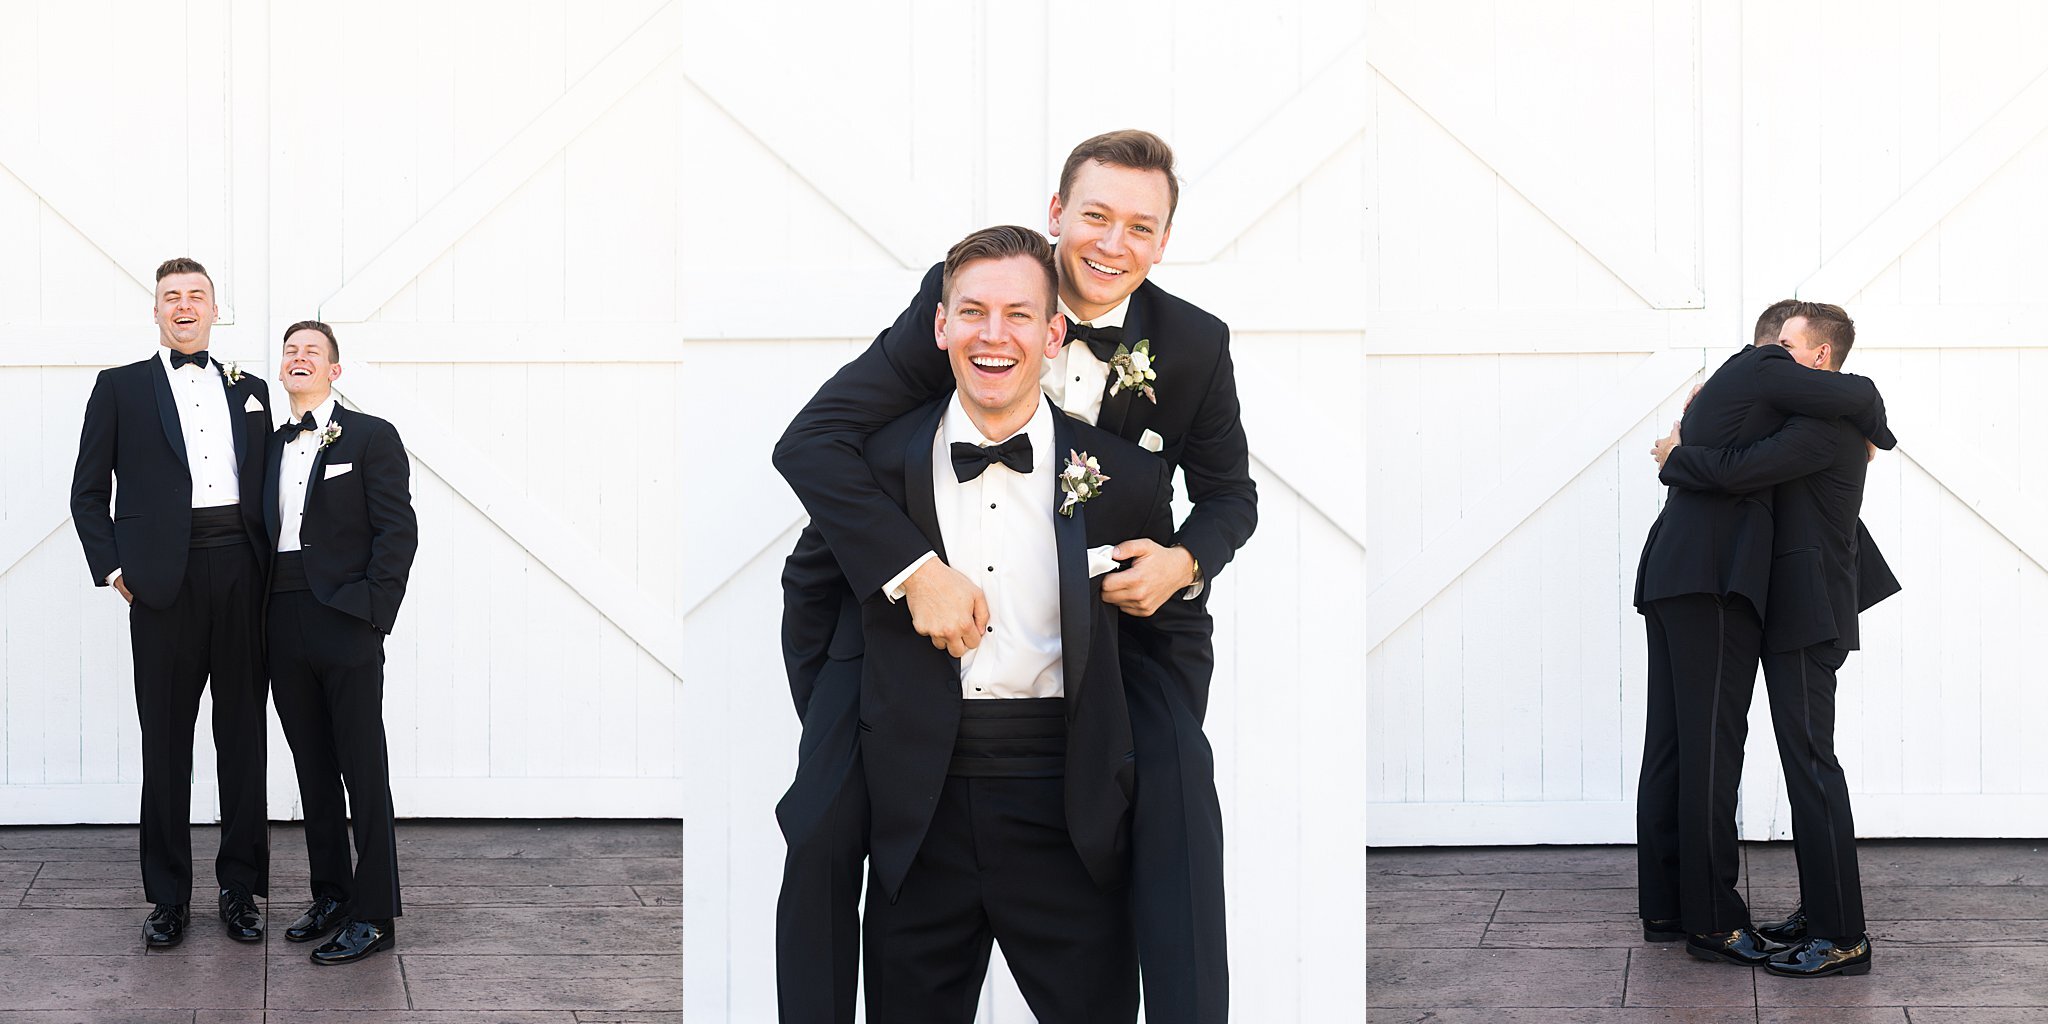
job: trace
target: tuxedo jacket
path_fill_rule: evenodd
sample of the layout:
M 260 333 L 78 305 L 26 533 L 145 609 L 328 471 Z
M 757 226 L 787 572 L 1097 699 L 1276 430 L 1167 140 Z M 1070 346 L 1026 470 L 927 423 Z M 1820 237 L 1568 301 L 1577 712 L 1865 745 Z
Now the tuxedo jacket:
M 869 347 L 835 374 L 797 415 L 775 447 L 775 463 L 813 518 L 785 567 L 784 654 L 799 715 L 808 703 L 810 683 L 826 658 L 858 656 L 860 640 L 852 610 L 931 546 L 914 523 L 882 495 L 860 453 L 868 434 L 955 387 L 947 355 L 936 347 L 932 327 L 940 299 L 943 263 L 930 268 L 911 304 Z M 1130 297 L 1123 335 L 1131 344 L 1148 337 L 1158 377 L 1154 384 L 1156 404 L 1127 388 L 1104 398 L 1097 427 L 1134 442 L 1152 430 L 1163 442 L 1155 457 L 1184 471 L 1193 511 L 1166 543 L 1180 543 L 1196 558 L 1205 579 L 1215 579 L 1254 530 L 1258 513 L 1225 323 L 1147 280 Z M 1207 697 L 1207 653 L 1179 644 L 1197 662 L 1168 668 Z M 1204 619 L 1190 630 L 1208 633 L 1202 599 L 1169 611 L 1170 618 Z
M 392 630 L 417 548 L 417 521 L 409 498 L 409 463 L 397 430 L 386 420 L 336 405 L 332 422 L 342 427 L 332 444 L 317 450 L 311 464 L 300 529 L 302 557 L 309 588 L 319 602 L 362 620 L 388 635 Z M 264 529 L 274 552 L 280 533 L 278 474 L 287 437 L 281 432 L 272 432 L 267 447 Z
M 1130 727 L 1118 664 L 1117 610 L 1100 599 L 1101 577 L 1089 577 L 1086 550 L 1142 536 L 1163 541 L 1172 531 L 1170 475 L 1161 461 L 1129 442 L 1069 417 L 1054 415 L 1054 452 L 1033 454 L 1062 462 L 1070 449 L 1094 456 L 1110 481 L 1098 496 L 1075 507 L 1071 516 L 1054 516 L 1067 733 L 1064 791 L 1068 830 L 1089 875 L 1106 888 L 1123 879 L 1128 845 L 1128 811 L 1133 777 Z M 859 729 L 871 807 L 871 865 L 889 898 L 894 899 L 923 840 L 945 781 L 960 722 L 960 662 L 915 632 L 906 602 L 890 602 L 878 589 L 859 605 L 866 647 L 861 680 Z M 917 527 L 922 550 L 945 552 L 933 491 L 932 447 L 949 396 L 943 396 L 878 431 L 865 446 L 865 461 L 887 497 Z M 1061 500 L 1056 475 L 1044 499 L 1055 509 Z
M 1655 600 L 1689 594 L 1739 595 L 1748 599 L 1760 615 L 1768 618 L 1773 536 L 1773 492 L 1768 488 L 1737 492 L 1673 487 L 1650 531 L 1640 559 L 1635 594 L 1638 609 Z M 1682 447 L 1736 448 L 1750 445 L 1780 430 L 1795 412 L 1825 418 L 1844 417 L 1856 432 L 1885 450 L 1895 446 L 1877 387 L 1865 377 L 1801 367 L 1784 346 L 1749 346 L 1729 358 L 1706 382 L 1687 408 L 1681 423 Z M 1782 461 L 1788 453 L 1780 449 L 1774 454 Z
M 72 484 L 71 512 L 95 585 L 102 586 L 117 567 L 133 598 L 152 608 L 165 609 L 175 600 L 183 580 L 191 536 L 193 482 L 182 426 L 163 361 L 155 356 L 99 372 L 87 403 Z M 245 373 L 233 384 L 221 373 L 222 399 L 228 410 L 239 481 L 239 509 L 252 546 L 261 549 L 265 438 L 270 434 L 267 387 L 254 373 Z M 258 549 L 259 565 L 267 565 L 269 552 Z
M 1659 477 L 1674 487 L 1735 493 L 1773 488 L 1773 531 L 1769 613 L 1764 619 L 1764 640 L 1770 650 L 1784 652 L 1825 643 L 1844 650 L 1859 649 L 1858 613 L 1901 588 L 1859 519 L 1868 463 L 1863 434 L 1844 420 L 1795 416 L 1778 432 L 1743 449 L 1711 448 L 1683 445 L 1670 452 Z

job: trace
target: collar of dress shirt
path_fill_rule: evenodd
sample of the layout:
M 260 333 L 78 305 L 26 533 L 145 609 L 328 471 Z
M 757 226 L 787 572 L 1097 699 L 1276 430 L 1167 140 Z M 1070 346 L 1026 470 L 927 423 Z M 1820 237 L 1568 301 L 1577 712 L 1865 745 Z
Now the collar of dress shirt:
M 1092 327 L 1115 327 L 1120 328 L 1124 325 L 1127 315 L 1131 296 L 1126 296 L 1124 300 L 1091 321 L 1087 321 Z M 1077 324 L 1083 321 L 1073 313 L 1063 299 L 1058 299 L 1057 304 L 1057 311 L 1068 319 L 1069 324 Z
M 159 345 L 156 356 L 168 375 L 184 367 L 172 367 L 170 360 L 173 350 L 167 346 Z M 209 348 L 206 370 L 218 375 L 222 372 L 218 359 L 214 358 Z
M 969 416 L 964 405 L 964 399 L 956 390 L 954 402 L 950 403 L 942 420 L 941 439 L 946 445 L 961 442 L 985 446 L 997 444 L 1009 438 L 989 439 L 980 430 Z M 1019 432 L 1029 436 L 1032 444 L 1034 472 L 1048 463 L 1053 443 L 1052 405 L 1041 392 L 1036 410 L 1031 418 Z

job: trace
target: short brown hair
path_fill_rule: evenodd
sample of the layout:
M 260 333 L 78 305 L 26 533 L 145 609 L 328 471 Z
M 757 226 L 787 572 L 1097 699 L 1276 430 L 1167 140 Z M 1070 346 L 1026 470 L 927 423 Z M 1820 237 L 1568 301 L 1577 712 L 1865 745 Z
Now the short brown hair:
M 1054 308 L 1057 291 L 1057 274 L 1050 243 L 1034 229 L 1012 225 L 1002 225 L 976 230 L 948 249 L 942 274 L 942 303 L 949 303 L 954 279 L 964 267 L 974 262 L 1023 256 L 1030 259 L 1042 269 L 1046 280 L 1046 306 L 1049 319 Z
M 1755 323 L 1753 338 L 1753 343 L 1757 345 L 1772 344 L 1776 343 L 1783 325 L 1793 314 L 1793 310 L 1801 304 L 1797 299 L 1784 299 L 1776 302 L 1766 308 L 1759 316 Z
M 1169 226 L 1177 206 L 1179 185 L 1174 169 L 1174 156 L 1170 146 L 1154 133 L 1136 129 L 1127 129 L 1102 134 L 1083 141 L 1067 157 L 1060 176 L 1058 194 L 1063 204 L 1068 203 L 1072 183 L 1082 165 L 1090 161 L 1140 170 L 1157 170 L 1165 175 L 1169 190 Z
M 159 283 L 166 277 L 174 274 L 197 273 L 206 277 L 210 288 L 213 284 L 210 275 L 200 263 L 188 257 L 178 257 L 163 261 L 156 270 L 155 279 Z
M 1842 307 L 1834 304 L 1799 302 L 1785 318 L 1805 317 L 1807 330 L 1813 332 L 1817 341 L 1831 344 L 1832 366 L 1837 369 L 1843 364 L 1855 340 L 1854 322 Z
M 326 336 L 330 346 L 330 361 L 337 364 L 340 362 L 338 342 L 330 326 L 317 320 L 305 320 L 293 324 L 284 331 L 283 340 L 287 340 L 294 334 L 302 330 L 313 330 Z

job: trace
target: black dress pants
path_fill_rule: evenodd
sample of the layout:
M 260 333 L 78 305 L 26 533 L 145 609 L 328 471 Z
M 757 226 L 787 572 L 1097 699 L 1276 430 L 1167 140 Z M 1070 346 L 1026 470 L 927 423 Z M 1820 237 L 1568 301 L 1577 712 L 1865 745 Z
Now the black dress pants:
M 141 729 L 143 780 L 141 799 L 140 857 L 146 897 L 151 903 L 191 903 L 193 880 L 190 834 L 194 731 L 201 697 L 210 684 L 222 823 L 215 877 L 220 887 L 266 896 L 268 859 L 265 777 L 267 722 L 259 624 L 262 582 L 254 549 L 246 543 L 191 549 L 178 596 L 168 608 L 157 609 L 135 601 L 129 611 L 136 697 Z
M 779 1019 L 785 1024 L 853 1024 L 860 952 L 860 908 L 869 814 L 867 787 L 859 752 L 858 704 L 862 659 L 829 660 L 818 676 L 803 722 L 796 777 L 775 810 L 788 847 L 776 914 L 776 954 Z
M 386 740 L 381 711 L 384 661 L 382 634 L 369 623 L 321 604 L 309 590 L 274 593 L 269 606 L 268 647 L 275 702 L 293 756 L 303 807 L 313 896 L 349 901 L 352 917 L 377 921 L 401 915 Z M 355 866 L 350 868 L 350 822 L 355 844 Z
M 1824 644 L 1782 653 L 1764 653 L 1763 663 L 1774 728 L 1789 796 L 1802 901 L 1809 920 L 1809 933 L 1832 939 L 1854 939 L 1865 931 L 1854 826 L 1845 774 L 1834 752 L 1836 674 L 1849 652 Z
M 1748 909 L 1737 889 L 1741 869 L 1735 814 L 1750 704 L 1761 651 L 1761 624 L 1753 606 L 1743 597 L 1698 594 L 1650 602 L 1644 610 L 1648 635 L 1649 675 L 1645 745 L 1638 795 L 1639 912 L 1644 919 L 1679 919 L 1688 933 L 1725 932 L 1748 925 Z
M 948 776 L 927 833 L 894 904 L 882 897 L 882 886 L 871 877 L 865 923 L 868 1020 L 925 1024 L 973 1024 L 993 940 L 1000 943 L 1022 993 L 1038 1021 L 1062 1024 L 1132 1024 L 1138 1009 L 1137 965 L 1127 891 L 1099 889 L 1083 867 L 1066 827 L 1062 778 L 967 778 Z

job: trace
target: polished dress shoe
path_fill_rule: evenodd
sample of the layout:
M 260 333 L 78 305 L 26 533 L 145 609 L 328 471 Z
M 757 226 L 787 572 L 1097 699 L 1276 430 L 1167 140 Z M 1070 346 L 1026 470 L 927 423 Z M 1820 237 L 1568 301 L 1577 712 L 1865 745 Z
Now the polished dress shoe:
M 1871 972 L 1871 944 L 1866 936 L 1859 936 L 1852 942 L 1844 944 L 1826 938 L 1815 936 L 1792 948 L 1770 957 L 1763 965 L 1767 971 L 1778 976 L 1810 978 L 1836 974 L 1863 975 Z
M 1808 937 L 1808 920 L 1802 906 L 1797 908 L 1784 920 L 1756 926 L 1757 932 L 1771 941 L 1794 946 Z
M 313 963 L 323 965 L 345 964 L 360 960 L 377 951 L 390 948 L 395 944 L 395 932 L 392 920 L 376 921 L 353 919 L 344 924 L 331 940 L 314 950 L 310 956 Z
M 347 903 L 328 897 L 317 897 L 307 911 L 288 927 L 285 936 L 287 940 L 296 943 L 309 941 L 320 938 L 347 920 Z
M 1643 919 L 1643 939 L 1648 942 L 1675 942 L 1686 938 L 1687 934 L 1683 929 L 1681 921 L 1677 919 Z
M 224 922 L 227 934 L 234 941 L 249 943 L 261 942 L 263 938 L 263 917 L 250 894 L 238 890 L 222 889 L 220 893 L 220 918 Z
M 1686 939 L 1688 952 L 1701 959 L 1726 961 L 1746 966 L 1756 966 L 1764 964 L 1772 954 L 1784 951 L 1785 947 L 1762 937 L 1753 928 L 1745 927 L 1728 932 L 1693 934 Z
M 151 914 L 146 918 L 143 933 L 147 947 L 166 948 L 178 945 L 182 940 L 184 930 L 189 920 L 188 904 L 157 904 Z

